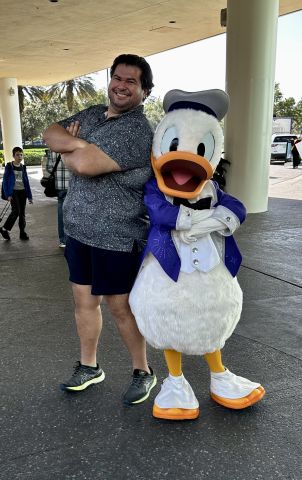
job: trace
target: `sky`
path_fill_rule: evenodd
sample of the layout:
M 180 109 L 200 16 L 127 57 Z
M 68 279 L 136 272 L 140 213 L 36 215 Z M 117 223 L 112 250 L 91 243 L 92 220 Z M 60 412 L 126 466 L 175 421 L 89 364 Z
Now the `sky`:
M 176 88 L 188 91 L 195 91 L 213 88 L 225 89 L 225 69 L 226 33 L 214 37 L 148 57 L 145 57 L 152 68 L 155 86 L 152 91 L 153 96 L 162 98 L 168 90 Z M 301 70 L 297 62 L 302 50 L 302 11 L 279 17 L 278 22 L 277 53 L 276 62 L 275 81 L 279 83 L 281 92 L 285 98 L 294 97 L 297 103 L 302 97 L 302 90 L 300 76 Z M 92 76 L 98 88 L 107 88 L 107 77 L 106 70 Z M 200 77 L 201 73 L 200 63 L 196 62 L 196 58 L 202 59 L 202 63 L 212 68 L 202 69 L 202 81 Z M 294 64 L 298 65 L 296 73 L 292 73 Z M 221 60 L 213 62 L 213 58 Z

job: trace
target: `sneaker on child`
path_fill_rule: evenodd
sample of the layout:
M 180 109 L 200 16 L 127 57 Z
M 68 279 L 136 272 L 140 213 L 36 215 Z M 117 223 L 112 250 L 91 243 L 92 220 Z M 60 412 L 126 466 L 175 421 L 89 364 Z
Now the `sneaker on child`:
M 29 240 L 29 237 L 25 231 L 21 231 L 20 234 L 20 239 L 23 240 Z
M 9 240 L 10 240 L 10 236 L 8 231 L 1 227 L 0 228 L 0 233 L 3 237 L 4 239 Z

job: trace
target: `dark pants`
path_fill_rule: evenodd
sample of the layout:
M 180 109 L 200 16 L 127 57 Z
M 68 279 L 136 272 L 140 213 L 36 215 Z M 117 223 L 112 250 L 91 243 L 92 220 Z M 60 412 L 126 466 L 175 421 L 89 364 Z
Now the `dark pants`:
M 62 243 L 66 244 L 66 236 L 64 231 L 63 214 L 63 205 L 65 198 L 67 194 L 67 190 L 57 190 L 58 196 L 58 234 L 60 243 Z
M 299 166 L 301 159 L 299 154 L 298 151 L 297 152 L 293 152 L 293 168 L 295 168 Z
M 25 216 L 26 198 L 26 194 L 25 190 L 14 190 L 13 193 L 11 203 L 12 210 L 6 221 L 3 226 L 4 229 L 10 231 L 14 225 L 19 216 L 19 224 L 20 232 L 24 232 L 26 224 Z

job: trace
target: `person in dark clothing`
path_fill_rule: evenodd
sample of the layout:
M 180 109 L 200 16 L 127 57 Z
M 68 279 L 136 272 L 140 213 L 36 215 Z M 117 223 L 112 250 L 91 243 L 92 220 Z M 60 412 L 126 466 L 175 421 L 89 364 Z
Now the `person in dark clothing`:
M 5 198 L 11 203 L 12 210 L 5 223 L 0 229 L 0 232 L 4 239 L 10 240 L 10 235 L 9 233 L 13 227 L 19 217 L 20 240 L 28 240 L 29 237 L 25 231 L 26 222 L 25 215 L 26 202 L 27 198 L 32 205 L 32 195 L 26 170 L 26 166 L 21 164 L 23 157 L 23 150 L 19 147 L 14 147 L 12 152 L 14 159 L 13 161 L 6 164 L 3 179 L 3 190 Z
M 301 142 L 301 138 L 297 138 L 296 140 L 292 141 L 292 150 L 291 148 L 293 159 L 293 168 L 298 168 L 299 165 L 301 161 L 301 158 L 298 150 L 296 146 L 297 143 Z

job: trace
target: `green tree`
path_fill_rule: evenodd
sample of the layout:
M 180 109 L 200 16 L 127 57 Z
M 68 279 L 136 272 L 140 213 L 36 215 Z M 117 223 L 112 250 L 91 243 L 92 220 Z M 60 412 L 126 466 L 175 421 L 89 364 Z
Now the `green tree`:
M 83 101 L 90 98 L 94 98 L 96 94 L 96 91 L 93 83 L 91 77 L 87 76 L 84 76 L 62 82 L 55 84 L 48 88 L 47 93 L 48 97 L 51 98 L 54 96 L 64 100 L 66 102 L 69 113 L 73 112 L 75 104 L 77 98 L 81 101 Z
M 150 96 L 146 101 L 145 103 L 144 112 L 148 119 L 152 127 L 155 129 L 158 124 L 163 117 L 164 113 L 162 101 L 161 99 L 153 96 Z
M 280 89 L 280 85 L 279 83 L 275 83 L 274 96 L 274 105 L 278 104 L 282 99 L 283 97 L 283 95 Z
M 18 88 L 18 93 L 19 107 L 20 115 L 22 115 L 25 105 L 25 100 L 27 99 L 34 100 L 38 99 L 42 100 L 45 94 L 45 90 L 43 87 L 39 87 L 23 86 L 19 85 Z
M 98 90 L 93 97 L 87 98 L 79 101 L 78 105 L 79 111 L 89 107 L 93 105 L 103 104 L 104 105 L 108 105 L 108 98 L 107 91 L 105 88 L 101 88 L 103 89 Z
M 299 133 L 301 129 L 302 123 L 302 98 L 297 104 L 293 97 L 284 98 L 284 97 L 280 89 L 279 83 L 275 83 L 274 107 L 273 114 L 277 117 L 288 117 L 292 118 L 292 131 Z
M 298 133 L 302 133 L 302 99 L 296 104 L 295 109 L 295 114 L 293 124 L 293 131 L 297 132 Z
M 43 132 L 50 124 L 67 117 L 70 115 L 66 103 L 57 97 L 54 97 L 49 99 L 44 98 L 41 100 L 37 99 L 32 101 L 26 101 L 23 113 L 21 117 L 22 133 L 24 141 L 31 141 L 36 138 L 41 138 Z
M 107 103 L 107 96 L 105 88 L 95 92 L 94 96 L 80 100 L 76 95 L 73 102 L 73 108 L 70 112 L 64 99 L 56 95 L 50 96 L 45 96 L 41 99 L 35 99 L 31 101 L 25 99 L 25 104 L 21 119 L 23 137 L 25 141 L 31 141 L 36 138 L 41 138 L 42 132 L 51 124 L 67 117 L 93 105 Z

